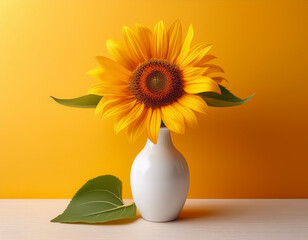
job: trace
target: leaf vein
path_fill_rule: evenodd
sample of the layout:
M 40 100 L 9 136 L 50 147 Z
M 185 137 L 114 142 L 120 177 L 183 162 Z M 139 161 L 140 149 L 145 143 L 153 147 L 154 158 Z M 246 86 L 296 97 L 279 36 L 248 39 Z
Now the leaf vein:
M 97 189 L 93 190 L 86 191 L 83 193 L 96 192 L 107 192 L 111 194 L 115 197 L 123 204 L 124 204 L 124 203 L 121 198 L 120 198 L 115 194 L 112 192 L 108 190 L 102 189 Z
M 92 203 L 105 203 L 110 204 L 117 207 L 118 206 L 120 205 L 117 205 L 111 202 L 107 201 L 102 201 L 98 200 L 96 201 L 92 201 L 86 202 L 79 204 L 79 206 Z
M 132 205 L 124 206 L 126 205 L 123 205 L 119 206 L 115 208 L 105 210 L 91 213 L 87 214 L 81 215 L 83 217 L 90 216 L 98 214 L 101 214 L 107 212 L 113 211 L 118 209 L 125 208 L 129 206 L 133 206 Z

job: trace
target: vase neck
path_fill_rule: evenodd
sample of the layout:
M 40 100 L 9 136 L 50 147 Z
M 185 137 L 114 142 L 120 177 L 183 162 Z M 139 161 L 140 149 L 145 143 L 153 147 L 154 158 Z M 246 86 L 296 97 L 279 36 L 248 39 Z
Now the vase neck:
M 147 141 L 147 145 L 156 146 L 160 146 L 173 145 L 172 142 L 170 134 L 170 130 L 169 129 L 165 127 L 161 127 L 159 131 L 158 139 L 157 144 L 154 144 L 149 138 Z

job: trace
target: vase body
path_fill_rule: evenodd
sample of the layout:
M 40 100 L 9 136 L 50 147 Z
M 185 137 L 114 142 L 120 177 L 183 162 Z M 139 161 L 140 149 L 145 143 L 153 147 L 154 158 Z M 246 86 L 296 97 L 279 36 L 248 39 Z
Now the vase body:
M 131 170 L 131 187 L 133 198 L 138 209 L 143 218 L 149 221 L 160 222 L 171 221 L 177 218 L 185 203 L 189 187 L 189 171 L 188 166 L 184 157 L 173 145 L 170 135 L 170 130 L 164 127 L 159 129 L 159 134 L 157 144 L 152 143 L 148 138 L 146 145 L 134 160 Z

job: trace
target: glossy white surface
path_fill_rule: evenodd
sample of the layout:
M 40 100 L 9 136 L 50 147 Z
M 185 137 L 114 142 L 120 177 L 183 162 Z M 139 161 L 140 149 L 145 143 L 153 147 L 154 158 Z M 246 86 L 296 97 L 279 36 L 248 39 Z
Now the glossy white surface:
M 169 129 L 165 128 L 161 128 L 159 132 L 158 142 L 155 144 L 148 140 L 143 150 L 137 156 L 133 163 L 131 171 L 131 187 L 133 198 L 143 218 L 150 221 L 161 222 L 174 220 L 180 212 L 185 202 L 187 196 L 189 185 L 189 170 L 185 159 L 181 153 L 175 148 L 172 142 Z
M 308 240 L 308 199 L 290 199 L 246 200 L 210 199 L 206 200 L 188 199 L 179 217 L 176 221 L 161 223 L 147 222 L 138 215 L 135 219 L 118 221 L 113 223 L 92 225 L 84 224 L 65 224 L 53 223 L 49 221 L 63 211 L 70 200 L 12 200 L 0 199 L 0 240 L 103 240 L 182 240 Z

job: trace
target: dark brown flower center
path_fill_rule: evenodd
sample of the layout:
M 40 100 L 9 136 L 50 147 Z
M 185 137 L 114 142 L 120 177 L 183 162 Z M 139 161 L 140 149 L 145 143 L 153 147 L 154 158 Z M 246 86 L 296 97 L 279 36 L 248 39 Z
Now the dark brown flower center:
M 182 75 L 180 71 L 175 64 L 173 64 L 165 60 L 152 59 L 138 66 L 134 72 L 130 84 L 130 90 L 132 94 L 136 97 L 136 99 L 144 103 L 147 107 L 158 108 L 170 104 L 175 101 L 181 96 L 183 92 L 182 81 Z

